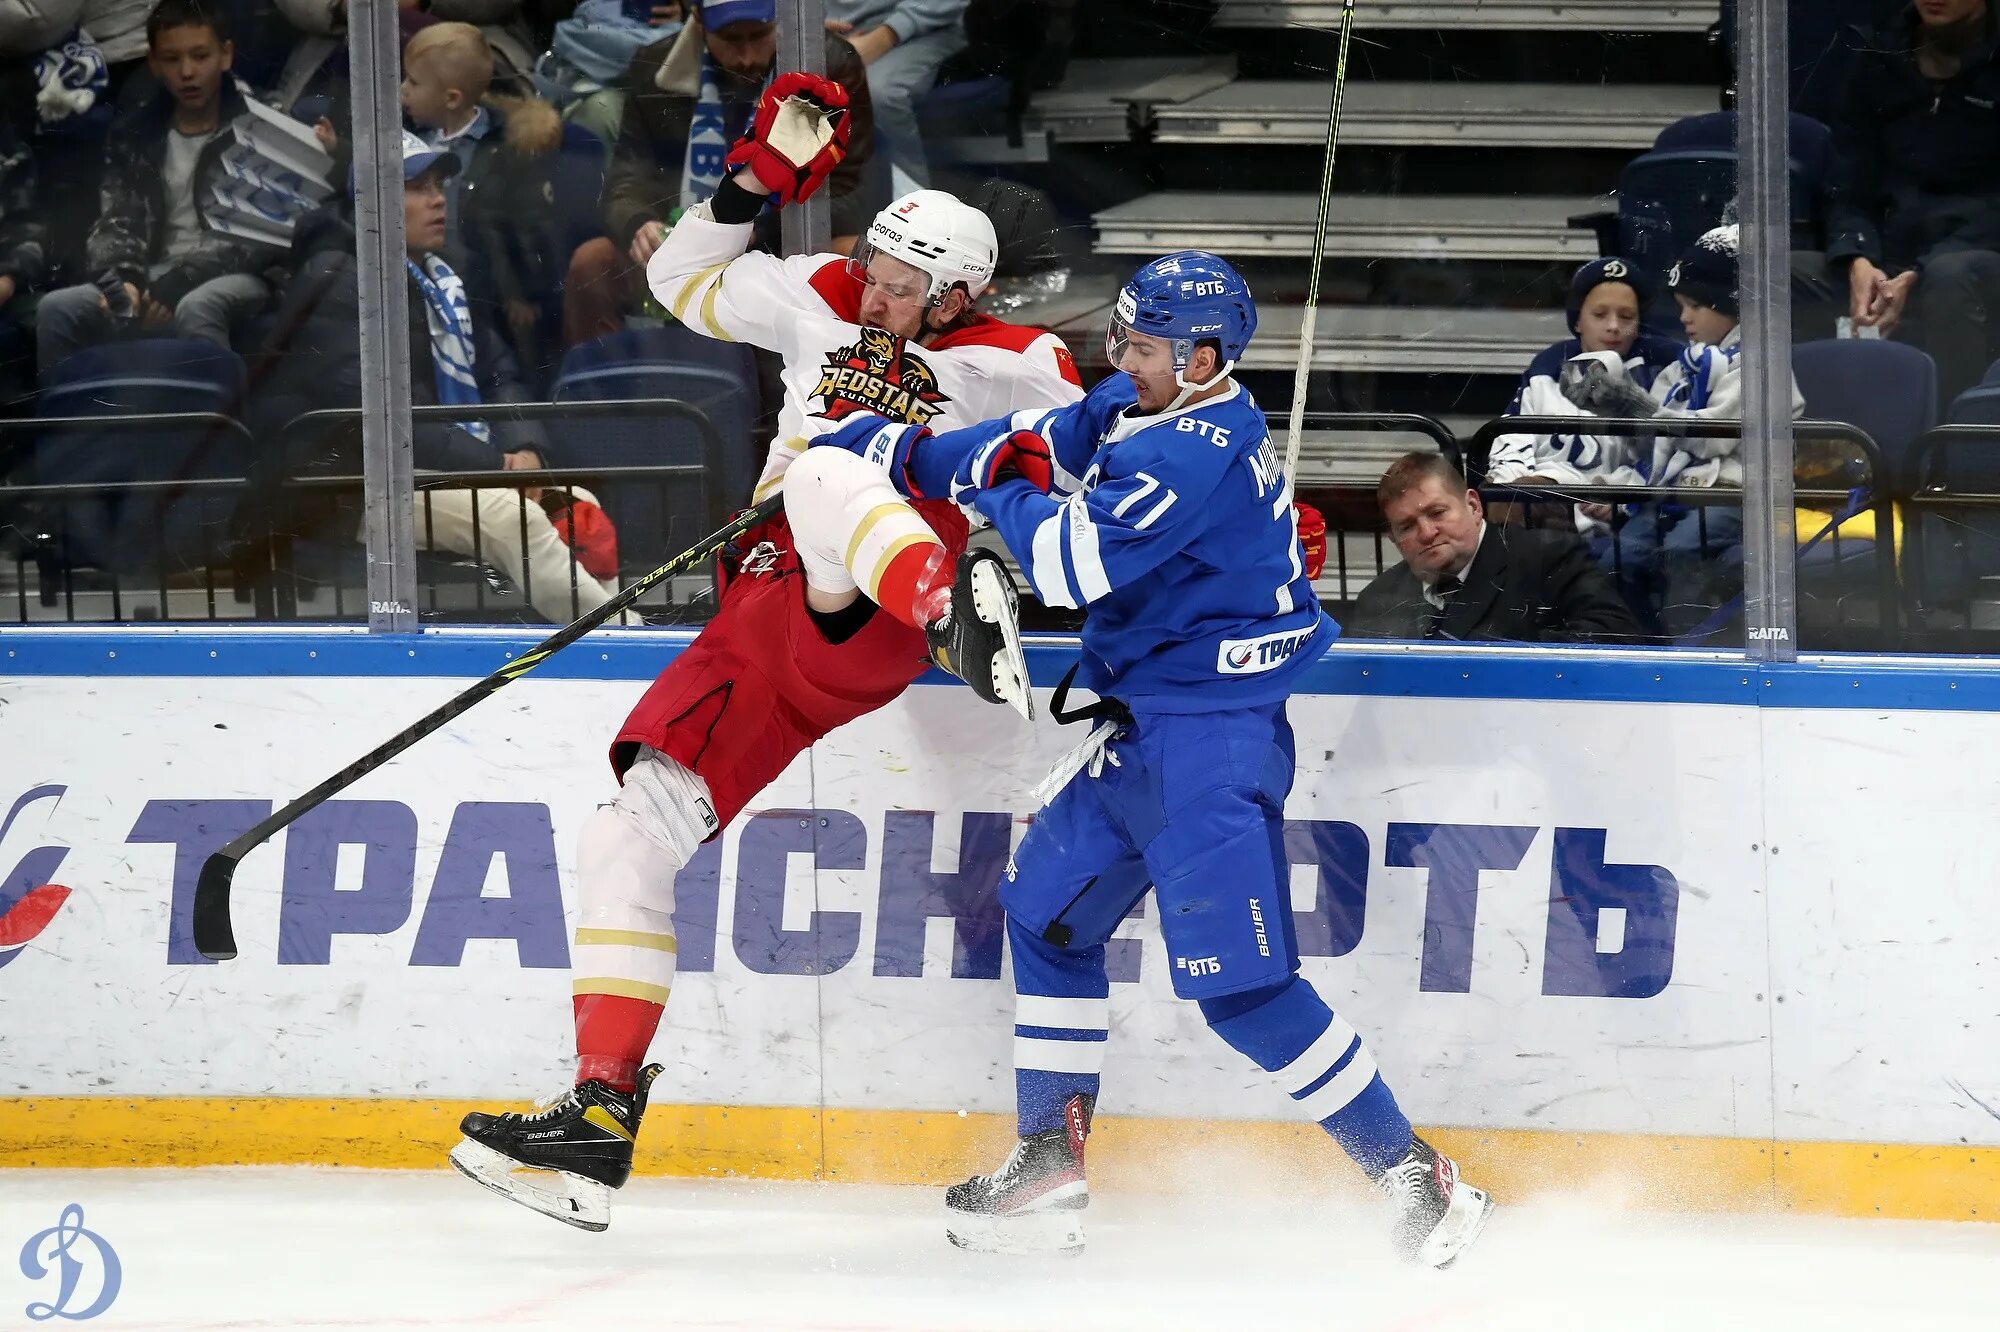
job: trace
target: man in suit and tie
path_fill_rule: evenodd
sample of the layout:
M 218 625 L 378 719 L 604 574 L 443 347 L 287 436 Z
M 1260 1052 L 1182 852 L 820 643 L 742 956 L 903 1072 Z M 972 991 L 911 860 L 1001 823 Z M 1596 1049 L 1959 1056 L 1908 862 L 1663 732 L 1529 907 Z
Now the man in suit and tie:
M 1488 525 L 1480 499 L 1449 460 L 1436 453 L 1409 453 L 1392 464 L 1378 485 L 1378 501 L 1403 562 L 1382 572 L 1362 592 L 1342 628 L 1355 637 L 1476 641 L 1631 643 L 1642 640 L 1637 622 L 1580 538 L 1569 532 Z

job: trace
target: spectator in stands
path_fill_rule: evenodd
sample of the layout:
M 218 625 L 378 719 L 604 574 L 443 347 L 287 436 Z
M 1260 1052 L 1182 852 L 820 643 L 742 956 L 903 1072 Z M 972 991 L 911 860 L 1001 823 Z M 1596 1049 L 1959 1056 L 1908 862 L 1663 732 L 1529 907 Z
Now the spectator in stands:
M 1738 420 L 1742 412 L 1738 288 L 1739 228 L 1732 223 L 1705 233 L 1677 262 L 1668 277 L 1689 343 L 1676 362 L 1658 374 L 1649 392 L 1634 385 L 1615 353 L 1580 355 L 1566 366 L 1562 389 L 1577 406 L 1601 416 L 1676 419 Z M 1605 546 L 1621 588 L 1649 631 L 1682 634 L 1739 592 L 1740 564 L 1725 556 L 1741 544 L 1741 510 L 1733 506 L 1656 503 L 1635 506 L 1631 517 Z M 1663 432 L 1624 465 L 1602 477 L 1607 484 L 1689 488 L 1742 487 L 1740 437 L 1708 439 Z M 1792 416 L 1803 414 L 1804 400 L 1793 383 Z
M 1393 462 L 1378 484 L 1378 502 L 1403 562 L 1382 572 L 1362 591 L 1342 628 L 1351 637 L 1537 642 L 1628 642 L 1637 640 L 1639 627 L 1580 538 L 1571 533 L 1487 524 L 1479 498 L 1453 464 L 1440 454 L 1413 452 Z
M 352 225 L 338 208 L 327 208 L 300 225 L 294 251 L 299 271 L 284 293 L 272 341 L 253 365 L 252 420 L 267 438 L 308 410 L 359 406 L 363 374 L 359 336 L 356 239 Z M 443 181 L 457 171 L 457 160 L 405 131 L 403 143 L 412 399 L 417 404 L 472 404 L 523 399 L 517 368 L 503 341 L 475 318 L 457 273 L 444 255 L 447 209 Z M 515 580 L 527 579 L 527 597 L 538 612 L 557 623 L 602 605 L 617 589 L 577 568 L 575 604 L 571 597 L 571 559 L 563 538 L 535 498 L 513 489 L 436 489 L 417 510 L 418 544 L 479 557 Z M 415 464 L 422 469 L 450 472 L 532 469 L 545 466 L 550 447 L 538 426 L 528 423 L 508 427 L 477 424 L 417 428 Z M 288 472 L 358 473 L 360 460 L 338 452 L 356 437 L 341 434 L 332 454 L 320 453 L 322 440 L 297 440 L 301 455 L 284 460 Z M 357 517 L 352 495 L 323 519 L 342 535 L 353 534 Z
M 867 79 L 876 121 L 894 168 L 892 191 L 897 196 L 930 184 L 915 104 L 932 87 L 941 64 L 966 46 L 964 18 L 969 0 L 826 0 L 826 29 L 847 39 L 867 66 Z
M 1836 159 L 1831 190 L 1828 261 L 1846 273 L 1850 317 L 1857 326 L 1912 337 L 1935 357 L 1945 401 L 1978 382 L 2000 349 L 2000 105 L 2000 55 L 1989 0 L 1921 0 L 1870 33 L 1857 52 L 1834 132 Z
M 503 311 L 518 356 L 537 358 L 533 335 L 545 302 L 553 302 L 563 279 L 550 245 L 557 234 L 553 168 L 562 143 L 562 123 L 554 108 L 542 99 L 493 93 L 494 53 L 477 27 L 452 21 L 425 27 L 404 48 L 401 100 L 407 118 L 430 147 L 453 154 L 459 170 L 445 182 L 448 201 L 447 249 L 467 259 L 466 286 L 484 316 Z
M 1559 387 L 1564 365 L 1580 354 L 1612 353 L 1620 358 L 1628 378 L 1636 387 L 1649 388 L 1659 372 L 1677 360 L 1682 347 L 1671 340 L 1643 331 L 1640 320 L 1653 295 L 1640 270 L 1622 258 L 1606 257 L 1581 265 L 1573 276 L 1566 315 L 1572 337 L 1550 345 L 1536 356 L 1522 376 L 1507 415 L 1589 417 L 1567 399 Z M 1632 438 L 1589 434 L 1563 433 L 1546 435 L 1510 434 L 1494 440 L 1484 477 L 1488 483 L 1533 486 L 1581 486 L 1624 465 L 1636 446 Z M 1574 517 L 1581 530 L 1590 531 L 1609 515 L 1605 506 L 1585 504 L 1580 509 L 1546 504 L 1535 517 L 1567 525 Z M 1512 515 L 1495 515 L 1502 522 Z
M 221 170 L 229 123 L 244 112 L 244 94 L 229 76 L 234 49 L 210 0 L 162 0 L 149 21 L 149 64 L 164 87 L 152 100 L 115 123 L 107 140 L 101 212 L 85 243 L 90 282 L 56 291 L 43 300 L 37 312 L 38 359 L 44 373 L 79 348 L 108 340 L 124 330 L 202 338 L 228 347 L 233 326 L 261 309 L 271 294 L 262 272 L 282 257 L 278 249 L 204 227 L 200 206 L 210 183 Z
M 607 238 L 581 245 L 571 258 L 566 285 L 565 343 L 573 345 L 623 328 L 624 315 L 649 297 L 644 278 L 645 264 L 683 210 L 709 197 L 721 179 L 724 155 L 745 128 L 776 59 L 776 0 L 704 0 L 678 35 L 641 50 L 628 73 L 629 91 L 606 185 Z M 825 41 L 826 74 L 847 88 L 850 99 L 850 154 L 834 171 L 828 187 L 835 248 L 846 251 L 889 198 L 881 183 L 869 184 L 874 123 L 864 63 L 847 40 L 828 32 Z M 766 210 L 759 235 L 766 248 L 775 248 L 778 210 Z
M 23 62 L 13 61 L 0 68 L 0 402 L 14 402 L 33 390 L 36 380 L 28 330 L 33 317 L 27 313 L 47 274 L 47 227 L 37 191 L 37 171 L 32 139 L 36 129 L 35 78 Z

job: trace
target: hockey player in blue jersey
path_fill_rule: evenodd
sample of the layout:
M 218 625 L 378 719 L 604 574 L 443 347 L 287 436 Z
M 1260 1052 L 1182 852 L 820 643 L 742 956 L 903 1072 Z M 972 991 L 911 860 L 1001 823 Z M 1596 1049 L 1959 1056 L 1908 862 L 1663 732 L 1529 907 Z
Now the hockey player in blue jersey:
M 1000 884 L 1017 987 L 1015 1050 L 1020 1141 L 1001 1168 L 947 1191 L 948 1235 L 959 1247 L 996 1252 L 1076 1251 L 1083 1245 L 1084 1155 L 1109 1032 L 1105 941 L 1143 893 L 1155 890 L 1175 995 L 1196 1002 L 1215 1033 L 1263 1069 L 1395 1202 L 1394 1242 L 1408 1259 L 1441 1267 L 1456 1259 L 1482 1228 L 1492 1203 L 1414 1133 L 1362 1040 L 1299 974 L 1282 819 L 1295 765 L 1285 700 L 1338 633 L 1304 576 L 1289 486 L 1257 403 L 1230 375 L 1256 325 L 1255 309 L 1244 281 L 1217 256 L 1187 251 L 1145 265 L 1119 295 L 1107 341 L 1113 374 L 1079 403 L 937 435 L 875 419 L 825 437 L 883 465 L 906 491 L 968 503 L 995 524 L 1045 604 L 1086 609 L 1077 677 L 1100 701 L 1065 715 L 1068 679 L 1055 699 L 1058 718 L 1097 723 L 1037 793 L 1046 800 Z

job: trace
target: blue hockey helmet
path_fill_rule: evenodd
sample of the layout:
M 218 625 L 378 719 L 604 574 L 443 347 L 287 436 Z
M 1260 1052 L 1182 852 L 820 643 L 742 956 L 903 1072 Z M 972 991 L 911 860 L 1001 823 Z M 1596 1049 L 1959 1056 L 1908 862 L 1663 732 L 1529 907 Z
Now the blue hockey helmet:
M 1179 380 L 1185 389 L 1203 389 L 1228 374 L 1244 353 L 1257 325 L 1255 304 L 1245 281 L 1227 261 L 1209 252 L 1188 249 L 1153 261 L 1140 268 L 1118 294 L 1106 346 L 1115 367 L 1131 331 L 1171 340 L 1177 379 L 1201 341 L 1213 339 L 1219 346 L 1222 366 L 1208 384 L 1191 385 Z

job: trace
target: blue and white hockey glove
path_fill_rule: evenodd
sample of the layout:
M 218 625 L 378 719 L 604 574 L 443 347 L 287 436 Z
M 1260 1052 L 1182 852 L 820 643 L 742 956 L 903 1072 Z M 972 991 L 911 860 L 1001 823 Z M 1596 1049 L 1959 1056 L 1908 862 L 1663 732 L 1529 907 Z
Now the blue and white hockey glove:
M 914 499 L 927 498 L 917 486 L 910 470 L 911 449 L 932 433 L 925 427 L 896 423 L 878 415 L 858 414 L 837 429 L 809 440 L 809 447 L 836 447 L 844 449 L 882 468 L 900 493 Z
M 990 439 L 976 446 L 964 455 L 951 481 L 951 499 L 961 504 L 972 504 L 979 493 L 1014 479 L 1024 480 L 1046 495 L 1053 485 L 1051 450 L 1047 440 L 1034 432 L 1002 428 Z

